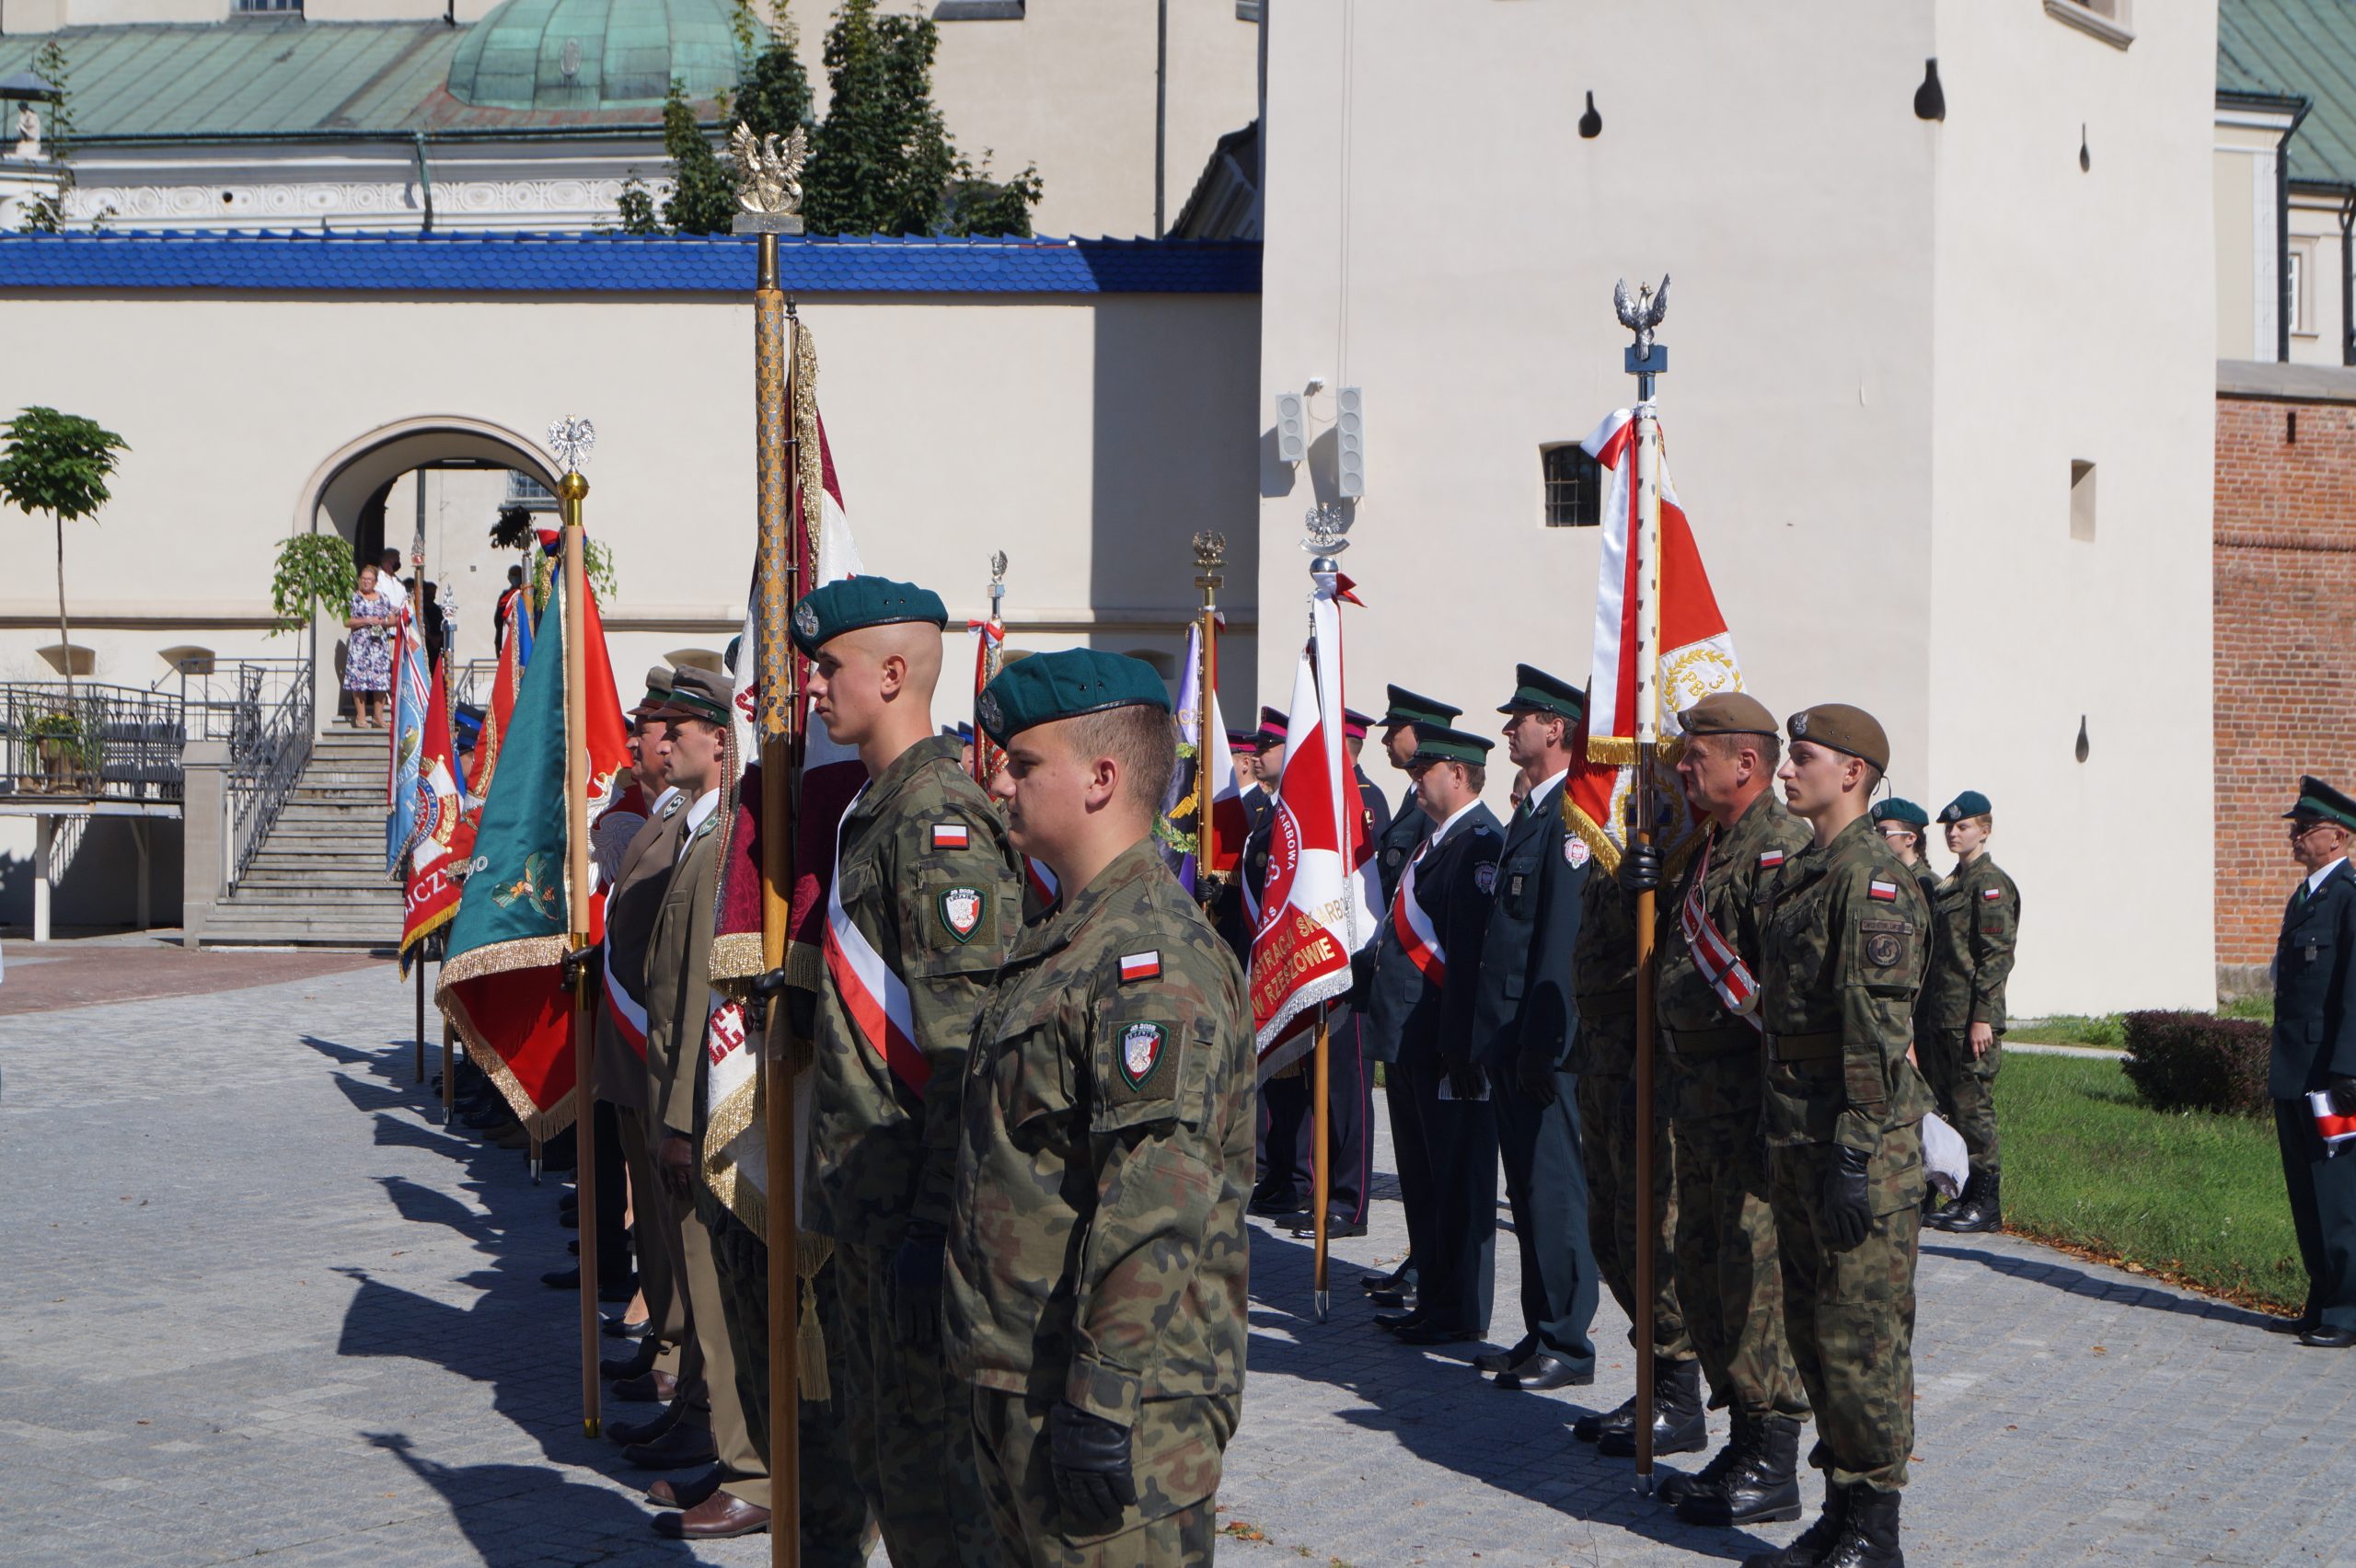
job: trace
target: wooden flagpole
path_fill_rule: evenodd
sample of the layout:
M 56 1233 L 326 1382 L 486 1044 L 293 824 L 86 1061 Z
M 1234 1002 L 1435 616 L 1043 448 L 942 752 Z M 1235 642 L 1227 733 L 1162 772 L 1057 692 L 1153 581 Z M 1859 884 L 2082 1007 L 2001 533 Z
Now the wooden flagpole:
M 1349 547 L 1345 536 L 1352 522 L 1336 505 L 1312 507 L 1307 518 L 1311 536 L 1303 546 L 1312 552 L 1311 637 L 1320 714 L 1315 735 L 1325 753 L 1327 784 L 1333 794 L 1334 828 L 1341 834 L 1335 848 L 1346 850 L 1343 732 L 1345 705 L 1342 686 L 1337 605 L 1335 608 L 1334 680 L 1324 682 L 1324 651 L 1319 646 L 1314 605 L 1329 589 L 1328 579 L 1338 573 L 1338 557 Z M 1317 1008 L 1312 1062 L 1313 1306 L 1316 1322 L 1328 1321 L 1329 1211 L 1331 1180 L 1329 1003 L 1321 999 Z M 1357 944 L 1355 901 L 1345 896 L 1352 951 Z M 1345 861 L 1343 870 L 1345 886 L 1357 869 Z
M 1330 1050 L 1329 1003 L 1319 1002 L 1315 1029 L 1312 1078 L 1312 1181 L 1314 1250 L 1313 1283 L 1315 1319 L 1321 1325 L 1329 1320 L 1329 1215 L 1331 1184 L 1330 1130 Z
M 764 983 L 779 975 L 785 963 L 794 881 L 795 798 L 803 758 L 803 706 L 788 619 L 801 592 L 798 424 L 800 326 L 779 282 L 779 236 L 802 233 L 799 174 L 807 153 L 806 132 L 758 139 L 741 122 L 731 137 L 739 208 L 732 231 L 758 236 L 755 315 L 758 646 L 739 652 L 758 662 L 760 703 L 753 722 L 762 767 L 760 833 Z M 794 1081 L 803 1055 L 781 989 L 772 989 L 760 1067 L 767 1166 L 765 1205 L 768 1299 L 768 1459 L 771 1495 L 770 1561 L 774 1568 L 798 1568 L 800 1562 L 798 1148 Z
M 1635 758 L 1631 803 L 1631 846 L 1650 847 L 1657 836 L 1653 777 L 1657 744 L 1657 663 L 1659 634 L 1659 439 L 1654 394 L 1654 376 L 1666 368 L 1666 348 L 1654 343 L 1651 331 L 1665 312 L 1667 277 L 1658 294 L 1644 286 L 1632 306 L 1622 285 L 1616 300 L 1620 320 L 1636 333 L 1636 341 L 1625 353 L 1625 370 L 1638 377 L 1639 399 L 1634 409 L 1636 445 L 1636 627 Z M 1634 1439 L 1636 1490 L 1648 1495 L 1654 1488 L 1654 1422 L 1657 1394 L 1650 1318 L 1658 1260 L 1654 1255 L 1655 997 L 1657 893 L 1649 888 L 1637 896 L 1635 911 L 1636 1009 L 1634 1082 L 1635 1130 L 1634 1172 L 1635 1220 L 1634 1300 L 1647 1320 L 1639 1327 L 1644 1347 L 1637 1358 Z
M 589 945 L 591 884 L 587 807 L 588 777 L 585 653 L 587 586 L 582 507 L 589 488 L 572 453 L 557 491 L 562 510 L 565 761 L 569 948 L 576 954 Z M 591 1058 L 593 1041 L 588 974 L 583 964 L 575 968 L 571 1010 L 574 1083 L 579 1254 L 581 1349 L 584 1433 L 594 1439 L 601 1430 L 599 1358 L 602 1334 L 598 1310 L 597 1186 Z

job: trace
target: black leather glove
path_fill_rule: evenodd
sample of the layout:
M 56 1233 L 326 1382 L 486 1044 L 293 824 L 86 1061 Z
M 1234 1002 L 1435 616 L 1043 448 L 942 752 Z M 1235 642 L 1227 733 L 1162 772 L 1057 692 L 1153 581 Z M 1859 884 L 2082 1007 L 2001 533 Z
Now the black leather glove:
M 1558 1097 L 1555 1078 L 1556 1069 L 1553 1061 L 1541 1054 L 1525 1051 L 1518 1056 L 1516 1066 L 1517 1086 L 1523 1094 L 1542 1106 L 1552 1106 Z
M 1823 1193 L 1825 1238 L 1834 1251 L 1845 1251 L 1862 1243 L 1871 1227 L 1873 1216 L 1867 1184 L 1868 1155 L 1843 1146 L 1835 1146 L 1833 1163 L 1826 1175 Z
M 1443 1066 L 1454 1097 L 1461 1101 L 1472 1101 L 1479 1099 L 1485 1086 L 1485 1079 L 1482 1069 L 1468 1057 L 1449 1056 L 1444 1059 Z
M 1657 847 L 1648 843 L 1632 845 L 1623 855 L 1618 877 L 1623 890 L 1631 898 L 1645 893 L 1657 891 L 1661 882 L 1661 860 Z
M 893 1265 L 890 1303 L 895 1334 L 901 1341 L 921 1349 L 931 1349 L 939 1341 L 945 1259 L 945 1235 L 937 1227 L 915 1225 L 896 1251 Z
M 780 967 L 762 973 L 753 978 L 744 1005 L 748 1038 L 755 1042 L 765 1041 L 768 1032 L 770 1006 L 777 997 L 788 989 L 785 969 Z
M 603 969 L 602 947 L 593 945 L 565 951 L 559 961 L 563 986 L 573 989 L 585 983 L 593 991 L 602 984 Z
M 1117 1528 L 1125 1510 L 1138 1504 L 1132 1470 L 1130 1429 L 1091 1414 L 1068 1402 L 1059 1402 L 1050 1412 L 1049 1428 L 1051 1470 L 1057 1495 L 1073 1522 L 1080 1527 L 1074 1534 L 1097 1534 Z

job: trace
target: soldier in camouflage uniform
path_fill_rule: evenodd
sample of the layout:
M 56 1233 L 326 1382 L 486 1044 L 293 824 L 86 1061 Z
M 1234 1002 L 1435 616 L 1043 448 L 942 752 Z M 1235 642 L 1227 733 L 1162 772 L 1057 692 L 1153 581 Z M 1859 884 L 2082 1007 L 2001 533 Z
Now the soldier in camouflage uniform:
M 955 1174 L 960 1094 L 972 1021 L 1021 917 L 1022 878 L 1001 817 L 960 765 L 961 743 L 934 732 L 930 714 L 947 611 L 934 593 L 869 575 L 830 582 L 802 598 L 793 613 L 793 639 L 811 662 L 810 696 L 832 737 L 857 749 L 870 778 L 839 824 L 826 978 L 818 996 L 813 1174 L 804 1224 L 833 1239 L 848 1378 L 842 1399 L 853 1466 L 895 1568 L 981 1568 L 999 1560 L 974 1465 L 964 1388 L 949 1375 L 939 1337 L 945 1241 Z
M 976 1027 L 967 1068 L 961 1151 L 950 1232 L 946 1330 L 952 1366 L 972 1384 L 976 1455 L 990 1514 L 1014 1568 L 1115 1568 L 1210 1563 L 1222 1453 L 1240 1419 L 1246 1345 L 1247 1202 L 1253 1173 L 1254 1058 L 1243 976 L 1224 945 L 1159 857 L 1150 830 L 1175 757 L 1167 694 L 1149 665 L 1121 656 L 1072 649 L 1011 664 L 983 693 L 982 725 L 1009 755 L 992 792 L 1007 805 L 1015 847 L 1046 860 L 1063 890 L 1064 905 L 1022 930 Z
M 1810 824 L 1812 842 L 1783 866 L 1761 933 L 1761 1017 L 1767 1059 L 1763 1120 L 1789 1341 L 1820 1435 L 1810 1458 L 1827 1476 L 1823 1516 L 1788 1549 L 1750 1559 L 1745 1568 L 1839 1563 L 1843 1568 L 1900 1568 L 1900 1499 L 1913 1438 L 1911 1342 L 1915 1312 L 1914 1275 L 1923 1178 L 1920 1121 L 1931 1107 L 1930 1092 L 1906 1055 L 1931 917 L 1915 881 L 1867 821 L 1868 801 L 1888 764 L 1888 742 L 1879 722 L 1855 708 L 1833 704 L 1807 709 L 1787 721 L 1792 747 L 1779 772 L 1791 810 Z
M 1635 928 L 1634 902 L 1613 877 L 1591 874 L 1581 889 L 1582 915 L 1571 958 L 1577 1032 L 1568 1066 L 1577 1074 L 1582 1150 L 1589 1194 L 1589 1238 L 1604 1283 L 1634 1326 L 1646 1320 L 1635 1305 L 1635 1105 L 1633 1077 L 1635 1055 Z M 1701 1400 L 1699 1365 L 1680 1302 L 1671 1257 L 1675 1219 L 1674 1161 L 1667 1119 L 1657 1101 L 1652 1166 L 1653 1290 L 1649 1314 L 1657 1391 L 1655 1453 L 1694 1452 L 1706 1446 L 1706 1420 Z M 1577 1440 L 1611 1445 L 1601 1451 L 1619 1458 L 1634 1454 L 1634 1397 L 1613 1411 L 1582 1415 L 1572 1425 Z M 1630 1341 L 1641 1355 L 1646 1347 L 1633 1325 Z
M 1783 1287 L 1761 1130 L 1761 1040 L 1756 1011 L 1761 917 L 1769 888 L 1810 836 L 1773 792 L 1772 772 L 1781 758 L 1775 721 L 1761 703 L 1741 692 L 1722 692 L 1694 701 L 1681 715 L 1687 740 L 1676 766 L 1688 800 L 1710 817 L 1676 884 L 1658 903 L 1657 1009 L 1662 1085 L 1675 1144 L 1676 1227 L 1674 1266 L 1688 1324 L 1716 1403 L 1730 1407 L 1730 1442 L 1696 1476 L 1670 1476 L 1657 1494 L 1689 1522 L 1721 1526 L 1796 1519 L 1802 1510 L 1796 1475 L 1797 1439 L 1808 1408 L 1784 1332 Z M 1634 892 L 1657 881 L 1657 859 L 1649 847 L 1632 852 L 1623 866 L 1623 882 Z
M 1991 802 L 1976 790 L 1959 794 L 1938 815 L 1958 864 L 1939 884 L 1934 903 L 1937 939 L 1920 1010 L 1923 1028 L 1918 1055 L 1943 1116 L 1952 1123 L 1965 1142 L 1969 1162 L 1967 1185 L 1956 1203 L 1941 1210 L 1929 1223 L 1951 1233 L 1976 1233 L 2002 1228 L 2000 1151 L 1992 1094 L 2006 1022 L 2005 984 L 2014 963 L 2021 903 L 2017 887 L 1986 853 L 1992 823 Z

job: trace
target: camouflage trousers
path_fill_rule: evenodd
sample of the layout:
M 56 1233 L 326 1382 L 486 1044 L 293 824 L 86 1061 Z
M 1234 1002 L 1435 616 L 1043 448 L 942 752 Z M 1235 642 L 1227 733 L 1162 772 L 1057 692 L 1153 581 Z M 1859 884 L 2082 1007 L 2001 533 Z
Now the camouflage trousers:
M 1774 1147 L 1769 1153 L 1772 1201 L 1780 1253 L 1790 1348 L 1815 1418 L 1819 1439 L 1811 1458 L 1831 1482 L 1897 1492 L 1906 1484 L 1913 1435 L 1911 1343 L 1916 1310 L 1915 1274 L 1923 1179 L 1919 1123 L 1887 1132 L 1867 1168 L 1874 1217 L 1865 1240 L 1844 1251 L 1826 1244 L 1820 1229 L 1825 1176 L 1834 1159 L 1830 1144 Z
M 1635 1129 L 1632 1079 L 1625 1076 L 1588 1073 L 1579 1076 L 1577 1093 L 1585 1168 L 1589 1192 L 1588 1220 L 1591 1248 L 1607 1287 L 1633 1324 L 1642 1320 L 1634 1308 L 1635 1241 L 1634 1188 Z M 1657 1358 L 1672 1361 L 1691 1360 L 1696 1353 L 1681 1308 L 1670 1251 L 1676 1219 L 1675 1159 L 1667 1125 L 1657 1119 L 1653 1164 L 1655 1234 L 1652 1350 Z
M 1786 1335 L 1783 1275 L 1756 1104 L 1748 1113 L 1678 1117 L 1671 1123 L 1675 1153 L 1675 1269 L 1677 1297 L 1712 1391 L 1712 1403 L 1755 1415 L 1807 1416 L 1808 1406 Z
M 1206 1568 L 1212 1563 L 1217 1530 L 1215 1497 L 1223 1450 L 1240 1415 L 1240 1400 L 1231 1397 L 1145 1401 L 1133 1432 L 1133 1476 L 1141 1500 L 1110 1533 L 1073 1535 L 1057 1496 L 1049 1463 L 1048 1401 L 980 1387 L 972 1391 L 973 1432 L 981 1486 L 1009 1568 Z
M 831 1261 L 808 1286 L 826 1343 L 829 1382 L 836 1395 L 833 1402 L 799 1401 L 800 1536 L 803 1568 L 866 1568 L 875 1535 L 852 1470 L 845 1422 L 845 1337 L 836 1280 L 838 1267 Z M 734 1371 L 736 1396 L 763 1470 L 757 1477 L 728 1481 L 725 1490 L 761 1507 L 770 1506 L 769 1371 L 768 1251 L 765 1241 L 706 1191 L 699 1195 L 699 1215 L 711 1228 L 722 1310 Z
M 893 1568 L 992 1568 L 1000 1559 L 975 1467 L 968 1387 L 951 1376 L 937 1338 L 930 1349 L 909 1343 L 895 1334 L 890 1294 L 894 1255 L 892 1248 L 837 1243 L 830 1272 L 839 1278 L 848 1378 L 839 1393 L 858 1485 L 879 1523 Z
M 1923 1074 L 1932 1090 L 1941 1115 L 1954 1126 L 1965 1142 L 1973 1174 L 2000 1174 L 2001 1165 L 1997 1123 L 1993 1101 L 1993 1084 L 2001 1065 L 2002 1035 L 1995 1036 L 1984 1055 L 1974 1058 L 1966 1029 L 1931 1029 L 1917 1032 L 1917 1056 Z

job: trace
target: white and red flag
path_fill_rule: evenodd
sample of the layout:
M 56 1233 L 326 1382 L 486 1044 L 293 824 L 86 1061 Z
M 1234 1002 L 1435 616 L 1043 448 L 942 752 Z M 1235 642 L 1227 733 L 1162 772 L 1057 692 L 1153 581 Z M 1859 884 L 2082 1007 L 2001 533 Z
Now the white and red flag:
M 416 772 L 419 809 L 416 831 L 408 849 L 404 927 L 398 951 L 404 974 L 422 940 L 455 918 L 460 900 L 458 870 L 471 859 L 475 836 L 474 805 L 464 790 L 453 743 L 445 676 L 446 661 L 437 661 L 433 674 L 430 703 L 422 735 L 422 759 Z
M 1636 424 L 1632 409 L 1612 413 L 1581 445 L 1602 467 L 1606 483 L 1600 507 L 1602 535 L 1588 706 L 1581 734 L 1583 760 L 1575 766 L 1565 791 L 1571 827 L 1608 872 L 1616 870 L 1626 836 L 1637 749 L 1640 645 L 1638 621 Z M 1650 682 L 1658 744 L 1653 790 L 1668 817 L 1655 841 L 1672 863 L 1691 838 L 1695 820 L 1672 768 L 1682 741 L 1681 712 L 1705 695 L 1743 687 L 1734 644 L 1669 475 L 1664 443 L 1659 465 L 1658 659 Z
M 1362 807 L 1343 745 L 1345 698 L 1342 640 L 1337 598 L 1346 588 L 1331 573 L 1320 573 L 1311 605 L 1312 638 L 1299 664 L 1288 727 L 1290 744 L 1276 798 L 1266 878 L 1251 953 L 1250 987 L 1262 1078 L 1287 1066 L 1313 1043 L 1305 1028 L 1318 1008 L 1350 989 L 1352 954 L 1376 936 L 1379 901 L 1371 846 L 1364 837 Z

